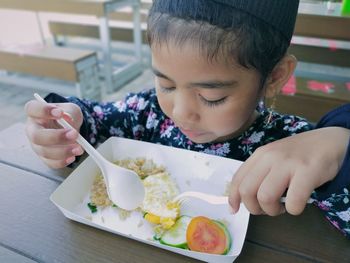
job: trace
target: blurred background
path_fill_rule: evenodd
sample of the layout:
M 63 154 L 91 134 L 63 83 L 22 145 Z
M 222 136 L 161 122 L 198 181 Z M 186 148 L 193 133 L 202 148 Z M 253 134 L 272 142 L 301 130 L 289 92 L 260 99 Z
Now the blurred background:
M 126 93 L 152 87 L 154 77 L 149 69 L 150 61 L 150 52 L 145 39 L 146 19 L 152 0 L 35 0 L 0 0 L 0 130 L 18 122 L 23 122 L 25 118 L 23 107 L 26 101 L 32 99 L 34 91 L 44 96 L 50 92 L 108 101 L 121 99 Z M 277 110 L 281 112 L 301 115 L 315 122 L 327 111 L 340 105 L 350 102 L 350 1 L 309 1 L 301 1 L 295 32 L 289 53 L 295 54 L 299 62 L 296 72 L 277 98 Z

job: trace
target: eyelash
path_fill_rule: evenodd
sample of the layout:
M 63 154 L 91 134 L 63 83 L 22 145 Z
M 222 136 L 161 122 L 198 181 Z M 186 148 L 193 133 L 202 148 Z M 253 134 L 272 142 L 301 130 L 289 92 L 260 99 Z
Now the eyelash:
M 224 97 L 218 100 L 212 101 L 210 101 L 201 96 L 200 95 L 201 100 L 206 106 L 213 107 L 218 106 L 222 104 L 226 101 L 227 97 Z
M 203 96 L 199 95 L 201 100 L 206 106 L 213 107 L 223 104 L 226 101 L 227 97 L 224 97 L 218 100 L 212 101 L 205 99 Z M 173 91 L 176 88 L 174 87 L 160 87 L 161 91 L 165 93 L 169 93 Z
M 160 87 L 161 91 L 165 93 L 169 93 L 175 89 L 175 87 Z

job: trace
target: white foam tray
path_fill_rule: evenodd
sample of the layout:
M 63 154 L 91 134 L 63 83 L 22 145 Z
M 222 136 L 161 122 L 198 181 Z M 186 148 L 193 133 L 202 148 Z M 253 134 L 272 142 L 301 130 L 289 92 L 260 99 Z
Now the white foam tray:
M 152 245 L 170 251 L 207 262 L 224 263 L 233 262 L 240 253 L 245 239 L 250 214 L 242 204 L 238 213 L 234 215 L 230 213 L 228 205 L 211 205 L 199 200 L 192 200 L 181 210 L 181 214 L 192 216 L 202 215 L 213 219 L 225 221 L 233 240 L 231 249 L 227 255 L 214 255 L 186 250 L 163 245 L 153 240 L 154 233 L 150 224 L 144 220 L 140 212 L 133 212 L 126 220 L 119 218 L 117 208 L 99 209 L 97 213 L 92 214 L 87 205 L 89 194 L 94 178 L 98 172 L 98 168 L 92 159 L 88 156 L 54 192 L 49 199 L 61 210 L 66 217 L 78 222 Z M 163 165 L 174 179 L 179 187 L 181 192 L 189 190 L 221 195 L 225 193 L 228 184 L 241 162 L 216 156 L 144 142 L 121 138 L 111 137 L 97 148 L 108 159 L 112 161 L 120 159 L 142 157 L 151 159 L 158 165 Z

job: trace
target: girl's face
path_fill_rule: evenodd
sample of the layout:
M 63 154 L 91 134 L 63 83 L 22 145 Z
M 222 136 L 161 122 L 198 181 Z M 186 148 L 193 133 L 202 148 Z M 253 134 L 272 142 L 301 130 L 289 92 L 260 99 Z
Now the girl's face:
M 237 136 L 247 129 L 257 117 L 256 107 L 261 93 L 259 82 L 259 76 L 257 72 L 240 67 L 227 64 L 223 58 L 221 63 L 214 60 L 210 63 L 206 57 L 199 53 L 198 49 L 190 45 L 185 44 L 180 47 L 169 43 L 162 45 L 156 45 L 152 47 L 152 64 L 155 78 L 157 97 L 162 110 L 191 141 L 198 143 L 216 142 L 223 141 Z

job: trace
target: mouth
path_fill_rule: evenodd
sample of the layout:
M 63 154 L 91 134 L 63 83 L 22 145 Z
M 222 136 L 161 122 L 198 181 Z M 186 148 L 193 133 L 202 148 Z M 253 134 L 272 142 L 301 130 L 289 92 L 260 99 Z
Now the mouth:
M 180 128 L 179 126 L 180 131 L 189 138 L 197 138 L 205 134 L 207 133 L 205 132 L 199 131 L 188 129 Z

